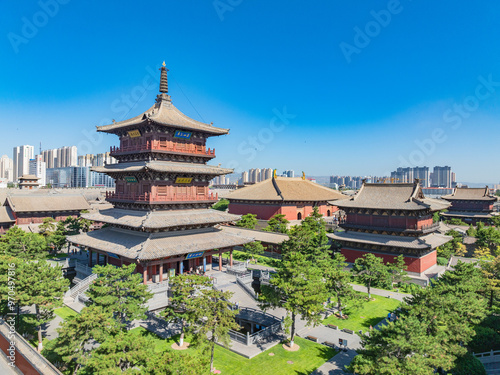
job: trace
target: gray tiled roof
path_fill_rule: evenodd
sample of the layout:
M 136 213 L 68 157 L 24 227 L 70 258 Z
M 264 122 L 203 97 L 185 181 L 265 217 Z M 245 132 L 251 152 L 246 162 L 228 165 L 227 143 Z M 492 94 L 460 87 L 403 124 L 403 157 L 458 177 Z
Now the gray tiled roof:
M 197 225 L 216 224 L 236 221 L 240 219 L 240 215 L 235 215 L 211 209 L 194 209 L 180 210 L 158 211 L 148 211 L 128 210 L 117 208 L 112 208 L 82 215 L 84 218 L 95 221 L 118 225 L 128 226 L 133 228 L 156 229 L 192 225 Z
M 77 211 L 88 210 L 90 206 L 82 195 L 34 195 L 11 195 L 13 196 L 8 196 L 6 202 L 15 213 L 26 212 L 47 212 L 70 211 Z
M 152 170 L 151 171 L 161 172 L 195 174 L 220 175 L 232 173 L 232 169 L 223 168 L 204 164 L 161 161 L 140 161 L 138 162 L 133 162 L 110 164 L 103 166 L 92 167 L 92 171 L 104 173 L 121 172 L 136 172 Z
M 483 213 L 479 212 L 472 212 L 452 211 L 447 211 L 449 212 L 445 212 L 441 213 L 442 216 L 449 217 L 454 217 L 475 218 L 484 218 L 482 219 L 490 218 L 493 216 L 495 216 L 490 213 L 486 212 Z
M 190 118 L 177 109 L 172 103 L 169 96 L 165 94 L 159 94 L 156 102 L 153 106 L 143 113 L 130 119 L 103 126 L 98 126 L 96 130 L 103 132 L 113 133 L 115 130 L 123 128 L 136 126 L 149 120 L 163 126 L 181 129 L 194 130 L 210 134 L 217 135 L 227 134 L 230 130 L 215 127 L 210 124 L 203 123 Z
M 230 193 L 226 198 L 230 200 L 232 199 L 258 201 L 256 200 L 277 201 L 332 201 L 342 199 L 346 199 L 347 197 L 335 190 L 323 186 L 305 179 L 297 178 L 275 177 L 276 187 L 273 182 L 272 178 L 237 190 Z M 275 188 L 278 187 L 279 191 Z
M 68 241 L 94 249 L 126 257 L 131 259 L 144 260 L 152 260 L 195 252 L 242 245 L 253 241 L 253 238 L 239 236 L 225 232 L 215 228 L 170 232 L 149 233 L 116 228 L 114 227 L 109 227 L 98 230 L 73 236 L 68 236 Z
M 343 241 L 348 241 L 367 244 L 371 244 L 391 247 L 395 247 L 419 249 L 433 249 L 446 243 L 454 238 L 452 237 L 436 233 L 432 233 L 427 235 L 418 237 L 400 236 L 386 235 L 366 233 L 348 231 L 344 232 L 329 233 L 326 235 L 334 240 Z
M 285 234 L 279 233 L 268 232 L 243 228 L 236 226 L 221 226 L 220 228 L 225 232 L 245 237 L 251 237 L 255 239 L 255 241 L 259 241 L 272 244 L 280 244 L 285 241 L 289 239 L 289 236 Z
M 0 223 L 10 223 L 15 222 L 15 218 L 9 206 L 0 206 Z
M 443 196 L 443 199 L 458 200 L 478 200 L 495 201 L 499 198 L 490 195 L 488 187 L 482 188 L 458 188 L 458 187 L 454 189 L 453 194 L 449 195 Z
M 384 209 L 401 210 L 421 210 L 427 208 L 434 210 L 441 210 L 450 206 L 449 202 L 436 199 L 426 198 L 424 197 L 420 184 L 408 183 L 382 184 L 373 184 L 365 183 L 354 197 L 349 199 L 331 203 L 343 208 L 351 207 L 356 208 Z

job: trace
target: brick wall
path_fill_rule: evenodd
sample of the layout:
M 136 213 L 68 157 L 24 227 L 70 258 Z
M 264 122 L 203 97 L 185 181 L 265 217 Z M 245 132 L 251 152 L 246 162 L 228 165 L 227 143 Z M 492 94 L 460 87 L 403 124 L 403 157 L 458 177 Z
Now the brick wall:
M 405 256 L 404 258 L 405 262 L 408 267 L 407 271 L 410 272 L 421 273 L 433 266 L 436 265 L 436 251 L 434 251 L 422 257 L 417 257 Z M 352 249 L 342 248 L 341 252 L 346 258 L 346 262 L 354 263 L 356 259 L 368 253 L 368 251 L 356 250 Z M 384 263 L 391 263 L 394 261 L 395 255 L 389 254 L 385 254 L 377 253 L 373 252 L 373 254 L 383 259 Z

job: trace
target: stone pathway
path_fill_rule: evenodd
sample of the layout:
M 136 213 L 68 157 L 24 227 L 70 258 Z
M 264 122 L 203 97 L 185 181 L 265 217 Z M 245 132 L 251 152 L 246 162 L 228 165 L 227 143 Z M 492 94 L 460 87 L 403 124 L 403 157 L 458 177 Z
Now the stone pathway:
M 407 297 L 409 297 L 412 295 L 408 294 L 395 292 L 381 289 L 371 288 L 371 294 L 380 296 L 393 298 L 402 301 Z M 367 293 L 367 288 L 361 285 L 355 284 L 351 284 L 354 290 L 362 292 Z
M 348 349 L 347 352 L 342 351 L 336 355 L 317 369 L 310 375 L 329 375 L 346 374 L 345 367 L 350 364 L 350 363 L 357 354 L 356 350 Z

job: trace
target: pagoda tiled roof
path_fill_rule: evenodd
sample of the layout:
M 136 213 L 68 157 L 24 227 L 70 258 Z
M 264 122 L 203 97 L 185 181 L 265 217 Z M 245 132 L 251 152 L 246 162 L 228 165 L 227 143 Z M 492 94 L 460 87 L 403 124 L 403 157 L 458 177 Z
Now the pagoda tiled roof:
M 96 166 L 91 168 L 92 171 L 104 173 L 135 172 L 149 171 L 173 173 L 200 174 L 215 175 L 220 175 L 232 173 L 233 169 L 224 168 L 204 164 L 194 163 L 188 163 L 164 161 L 139 161 L 137 162 L 133 162 L 110 164 L 103 166 Z
M 169 232 L 148 233 L 112 227 L 108 227 L 99 230 L 68 237 L 68 241 L 75 244 L 86 246 L 90 248 L 136 260 L 148 260 L 161 259 L 166 257 L 241 245 L 252 242 L 254 238 L 238 236 L 221 230 L 216 228 L 211 228 Z
M 453 237 L 444 235 L 437 233 L 433 233 L 418 237 L 402 236 L 376 234 L 359 232 L 346 231 L 346 232 L 327 233 L 327 236 L 338 241 L 346 241 L 360 243 L 370 245 L 377 245 L 382 246 L 406 248 L 423 250 L 428 249 L 434 249 L 448 242 L 453 239 Z
M 449 195 L 443 196 L 443 199 L 450 200 L 473 200 L 492 201 L 496 201 L 498 198 L 489 194 L 489 190 L 488 187 L 482 188 L 458 188 L 458 187 L 454 189 L 453 193 Z
M 30 174 L 28 175 L 24 175 L 20 177 L 19 176 L 19 180 L 37 180 L 41 179 L 39 178 L 35 175 Z
M 163 93 L 158 96 L 155 104 L 145 112 L 133 118 L 107 125 L 101 126 L 97 126 L 97 130 L 101 132 L 113 133 L 120 129 L 135 127 L 148 121 L 167 127 L 185 130 L 198 131 L 213 135 L 221 135 L 229 133 L 229 129 L 218 128 L 208 124 L 194 120 L 184 114 L 173 105 L 169 95 Z
M 396 183 L 386 184 L 364 183 L 361 188 L 355 196 L 349 199 L 336 202 L 330 202 L 341 208 L 356 208 L 379 209 L 402 210 L 422 210 L 428 208 L 432 211 L 442 210 L 450 206 L 450 202 L 425 197 L 419 183 Z
M 129 210 L 118 208 L 112 208 L 96 212 L 92 212 L 81 215 L 86 219 L 106 223 L 139 229 L 150 230 L 195 225 L 205 225 L 234 222 L 240 219 L 240 215 L 235 215 L 212 209 L 195 209 L 179 210 L 157 211 L 147 211 Z
M 346 196 L 333 189 L 331 189 L 305 179 L 299 178 L 278 177 L 263 181 L 237 190 L 230 193 L 226 198 L 230 200 L 269 201 L 335 201 L 335 205 L 338 199 L 346 199 Z

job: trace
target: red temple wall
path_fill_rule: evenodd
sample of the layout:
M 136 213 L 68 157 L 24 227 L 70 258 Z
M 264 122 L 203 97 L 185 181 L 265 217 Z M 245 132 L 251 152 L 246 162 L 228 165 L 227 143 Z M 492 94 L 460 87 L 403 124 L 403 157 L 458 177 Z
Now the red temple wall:
M 283 214 L 287 220 L 298 220 L 298 213 L 301 213 L 303 219 L 308 216 L 313 212 L 313 204 L 303 205 L 285 204 L 287 205 L 271 204 L 237 203 L 229 203 L 229 213 L 234 214 L 242 215 L 250 213 L 257 215 L 257 218 L 263 220 L 268 220 L 277 214 Z M 331 216 L 334 212 L 338 211 L 338 207 L 325 204 L 318 205 L 319 212 L 324 216 Z M 328 215 L 328 211 L 330 211 L 330 215 Z
M 117 259 L 113 257 L 108 256 L 108 263 L 115 266 L 121 266 L 121 262 L 120 259 Z
M 433 221 L 432 216 L 429 216 L 425 218 L 419 219 L 415 217 L 408 217 L 379 215 L 357 214 L 351 214 L 353 213 L 347 215 L 347 224 L 359 225 L 368 226 L 379 227 L 396 228 L 400 229 L 405 228 L 411 229 L 420 228 L 423 226 L 431 225 Z
M 416 257 L 404 256 L 405 263 L 408 267 L 407 271 L 410 272 L 421 273 L 433 266 L 436 265 L 437 259 L 436 251 L 432 251 L 432 252 L 420 258 Z M 350 263 L 354 263 L 357 258 L 361 257 L 370 252 L 368 251 L 356 250 L 352 249 L 342 248 L 341 253 L 346 257 L 346 261 Z M 394 262 L 395 255 L 389 254 L 378 253 L 372 252 L 375 256 L 383 258 L 384 263 L 390 263 Z
M 21 214 L 17 213 L 16 223 L 17 225 L 37 223 L 42 223 L 45 218 L 50 217 L 54 218 L 57 222 L 62 221 L 66 219 L 71 216 L 71 217 L 75 218 L 79 217 L 79 214 L 75 214 L 71 215 L 60 213 L 55 213 L 51 214 L 45 213 L 42 214 L 32 213 Z
M 15 363 L 16 367 L 22 374 L 29 375 L 40 375 L 41 373 L 37 370 L 35 368 L 16 347 L 15 352 Z M 9 351 L 10 345 L 10 340 L 8 336 L 6 336 L 2 333 L 0 336 L 0 349 L 8 356 L 10 355 Z M 13 337 L 14 342 L 18 340 L 16 337 Z M 6 359 L 6 360 L 10 362 L 10 359 Z
M 475 201 L 451 201 L 452 205 L 449 210 L 462 211 L 492 211 L 493 209 L 493 203 L 489 202 Z
M 278 205 L 251 204 L 245 203 L 229 203 L 229 213 L 234 214 L 240 215 L 244 215 L 249 213 L 257 215 L 257 218 L 263 220 L 269 220 L 273 216 L 280 213 L 280 206 Z

